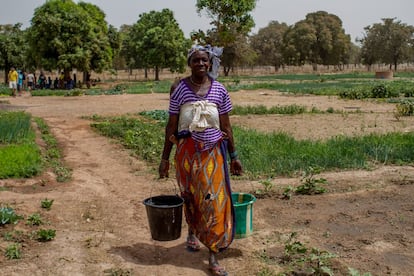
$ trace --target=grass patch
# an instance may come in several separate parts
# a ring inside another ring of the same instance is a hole
[[[35,141],[35,134],[31,126],[31,115],[23,112],[0,112],[0,179],[11,178],[27,178],[38,174],[42,169],[42,162],[40,150]]]
[[[39,118],[34,118],[40,131],[42,138],[46,144],[45,153],[45,160],[48,166],[52,168],[56,176],[56,180],[59,182],[65,182],[70,180],[72,175],[72,171],[67,167],[63,164],[62,159],[61,153],[57,142],[53,135],[51,134],[48,126],[43,119]]]
[[[261,177],[273,177],[279,175],[291,175],[301,171],[305,171],[308,167],[320,167],[322,171],[334,169],[359,169],[369,167],[371,163],[392,164],[401,164],[412,163],[414,160],[414,133],[391,133],[382,135],[376,134],[372,134],[360,137],[337,137],[324,141],[296,140],[287,134],[279,133],[264,134],[257,131],[234,127],[234,134],[238,148],[240,158],[243,162],[246,172],[254,178]]]
[[[27,113],[23,112],[0,112],[0,144],[14,143],[18,143],[22,141],[27,138],[30,134],[34,134],[31,130],[31,115]]]
[[[132,149],[135,155],[140,157],[150,163],[154,163],[158,162],[161,155],[164,140],[163,131],[165,127],[165,120],[159,121],[149,118],[142,117],[138,119],[134,117],[120,116],[122,117],[107,118],[94,116],[93,119],[96,121],[90,125],[98,130],[102,135],[117,139],[128,149]],[[151,114],[146,116],[151,117]]]
[[[237,105],[233,106],[233,110],[231,111],[231,115],[244,115],[253,114],[257,115],[274,114],[290,114],[292,115],[297,114],[301,114],[306,112],[306,107],[293,104],[294,105],[284,106],[275,106],[268,108],[267,107],[263,105],[247,106],[239,106]]]
[[[359,137],[337,137],[327,140],[314,141],[306,140],[296,140],[285,133],[273,133],[267,134],[256,131],[235,126],[233,130],[240,158],[243,163],[246,177],[256,179],[274,177],[280,175],[291,176],[305,171],[311,167],[318,168],[322,171],[337,169],[356,169],[367,168],[373,164],[379,163],[384,164],[405,164],[414,162],[414,133],[392,133],[381,135],[375,134]],[[167,115],[166,111],[143,112],[138,116],[107,118],[94,117],[95,121],[92,125],[102,134],[118,140],[125,146],[130,149],[138,156],[152,164],[158,164],[160,159],[164,140],[164,131]]]

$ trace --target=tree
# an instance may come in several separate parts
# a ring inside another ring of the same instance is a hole
[[[185,38],[183,33],[174,17],[173,12],[167,8],[159,12],[155,11],[141,14],[138,21],[131,27],[127,48],[128,56],[133,62],[136,67],[145,69],[154,68],[155,74],[155,80],[159,81],[159,71],[163,68],[169,68],[171,72],[184,72],[186,67],[186,57],[185,53],[192,43]]]
[[[37,8],[31,21],[32,24],[28,31],[28,40],[31,51],[30,50],[31,63],[38,68],[43,68],[49,70],[58,69],[64,71],[67,79],[71,70],[75,68],[84,72],[88,73],[93,70],[99,72],[107,68],[111,65],[112,51],[108,35],[108,28],[105,19],[105,15],[97,6],[90,4],[81,2],[77,4],[70,0],[49,0],[43,5]]]
[[[414,42],[414,27],[400,22],[402,21],[395,21],[395,18],[384,18],[382,23],[377,23],[364,28],[365,34],[363,38],[361,39],[363,59],[365,63],[369,65],[375,62],[382,62],[390,65],[390,70],[393,65],[396,72],[398,64],[409,60]]]
[[[338,16],[322,11],[307,14],[305,19],[296,23],[293,27],[289,28],[285,37],[285,41],[286,49],[285,53],[287,60],[296,64],[301,64],[305,62],[309,62],[313,65],[313,69],[317,71],[317,64],[332,65],[340,66],[348,58],[351,45],[351,41],[350,36],[346,34],[342,26],[342,22]]]
[[[277,21],[271,21],[267,26],[259,30],[259,32],[255,35],[251,36],[251,45],[253,49],[257,52],[258,56],[258,60],[259,64],[264,65],[272,65],[277,72],[283,63],[283,37],[289,26],[285,23],[280,23]]]
[[[192,38],[215,46],[224,47],[223,55],[222,59],[229,62],[223,63],[224,71],[225,75],[227,76],[237,59],[241,59],[245,53],[235,52],[234,51],[238,46],[234,44],[242,36],[247,37],[248,34],[254,26],[254,21],[250,13],[256,7],[256,0],[197,0],[196,7],[199,14],[204,11],[211,20],[210,24],[214,27],[212,29],[208,30],[206,35],[201,31],[192,34]]]
[[[8,81],[8,72],[12,66],[18,68],[24,66],[24,59],[26,48],[24,33],[21,29],[21,24],[19,23],[14,25],[0,25],[0,68],[4,68],[5,77],[4,79],[6,84]]]

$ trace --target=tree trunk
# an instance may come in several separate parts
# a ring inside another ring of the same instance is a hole
[[[157,66],[155,66],[155,81],[159,81],[159,67]]]
[[[229,74],[231,67],[229,67],[223,66],[224,71],[224,75],[227,77]]]

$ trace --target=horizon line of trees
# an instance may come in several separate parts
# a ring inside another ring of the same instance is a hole
[[[346,34],[339,17],[322,10],[307,14],[305,18],[289,26],[274,20],[255,34],[250,33],[255,24],[251,14],[256,5],[256,0],[196,0],[196,7],[199,15],[206,14],[211,20],[211,29],[205,32],[200,30],[192,32],[189,39],[185,37],[171,10],[165,9],[140,14],[136,23],[132,25],[122,25],[119,30],[106,22],[104,13],[98,6],[83,2],[76,3],[71,0],[50,0],[35,9],[30,27],[22,31],[20,22],[14,25],[0,25],[0,68],[4,69],[5,77],[11,66],[32,71],[38,69],[50,71],[57,70],[69,76],[73,68],[84,73],[83,82],[92,71],[98,73],[105,70],[134,69],[144,69],[147,78],[147,69],[154,70],[154,80],[159,80],[159,70],[167,68],[172,72],[184,72],[186,68],[186,52],[193,43],[210,44],[224,48],[221,64],[226,77],[235,66],[273,66],[276,72],[282,66],[311,64],[316,72],[318,65],[331,65],[342,71],[345,64],[365,64],[369,71],[373,64],[379,63],[388,64],[390,69],[397,71],[399,63],[414,62],[414,27],[403,23],[395,18],[383,18],[381,23],[376,23],[364,28],[365,34],[358,40],[359,46],[351,42],[350,35]]]

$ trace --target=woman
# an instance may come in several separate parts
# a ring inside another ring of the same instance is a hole
[[[236,151],[229,116],[232,106],[228,92],[222,84],[215,80],[219,67],[219,60],[222,50],[218,48],[195,46],[188,53],[188,64],[191,69],[191,75],[178,81],[172,86],[169,109],[169,119],[166,127],[164,148],[159,169],[160,178],[168,177],[170,153],[174,144],[176,145],[175,163],[176,169],[176,176],[185,205],[185,216],[189,227],[187,241],[187,248],[193,251],[200,250],[199,240],[209,249],[209,268],[214,275],[227,275],[226,271],[218,263],[216,254],[229,246],[234,239],[234,211],[231,198],[231,191],[227,163],[227,151],[230,155],[230,172],[235,175],[240,175],[243,170]]]

